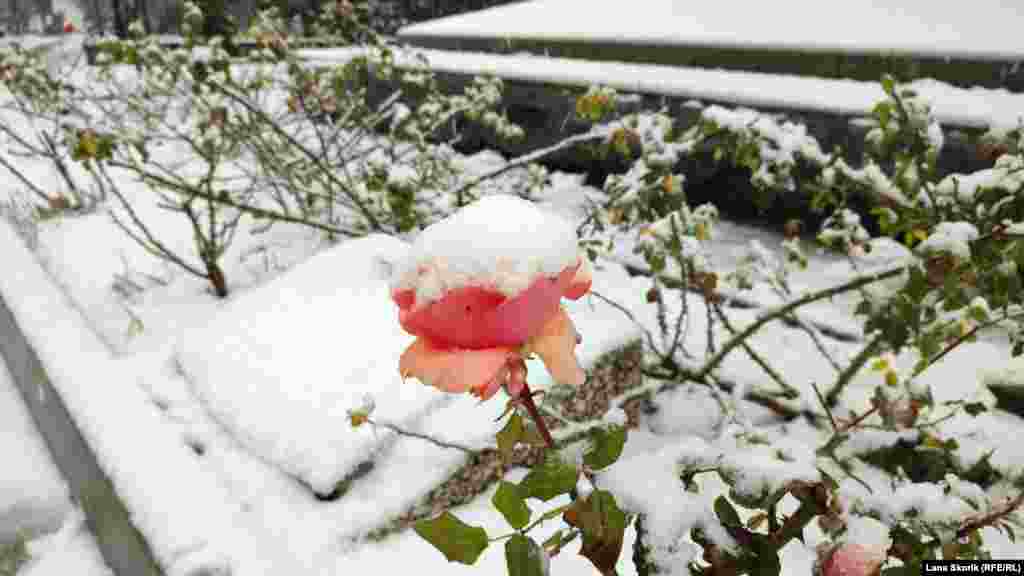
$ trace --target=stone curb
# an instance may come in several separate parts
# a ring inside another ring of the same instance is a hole
[[[89,530],[94,534],[105,562],[117,576],[163,576],[163,572],[154,559],[151,549],[131,520],[131,514],[117,495],[110,480],[100,467],[95,454],[86,442],[13,314],[4,295],[0,293],[0,352],[19,391],[59,470],[68,483],[73,500],[83,510]],[[87,378],[94,378],[100,375],[82,375]]]

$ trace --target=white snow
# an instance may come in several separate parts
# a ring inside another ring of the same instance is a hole
[[[985,367],[980,370],[980,375],[982,384],[989,387],[998,386],[1024,389],[1024,356],[1019,356],[1014,358],[1010,358],[1000,365],[992,367]]]
[[[1019,36],[1020,14],[1015,3],[998,0],[981,0],[970,5],[903,0],[893,2],[866,0],[825,6],[812,0],[786,0],[770,3],[743,2],[681,2],[677,0],[645,0],[642,10],[611,0],[536,0],[506,5],[463,15],[453,16],[409,26],[399,31],[399,38],[428,37],[496,38],[565,41],[581,40],[612,44],[734,47],[749,49],[799,50],[804,52],[839,51],[855,53],[912,54],[947,57],[1020,59],[1024,53],[1024,43]]]
[[[113,572],[105,563],[84,522],[84,516],[81,511],[76,509],[68,515],[55,533],[27,542],[27,547],[30,559],[18,572],[18,576],[60,576],[70,574],[78,576],[115,576]]]
[[[376,235],[325,251],[264,286],[239,296],[216,313],[207,324],[185,332],[181,337],[177,356],[197,395],[221,424],[233,432],[246,446],[312,486],[317,492],[326,494],[357,465],[366,460],[388,435],[347,425],[347,411],[356,408],[364,395],[371,394],[378,405],[374,417],[405,424],[440,398],[427,388],[401,379],[395,360],[412,340],[396,323],[396,310],[383,279],[376,278],[378,261],[396,262],[408,248],[401,240]]]
[[[398,66],[423,67],[416,55],[425,56],[432,71],[495,76],[507,81],[522,81],[588,88],[594,84],[611,87],[621,92],[669,96],[727,103],[755,108],[809,110],[852,116],[869,116],[874,105],[887,98],[879,83],[844,79],[827,79],[799,76],[646,64],[588,61],[517,54],[513,55],[421,49],[406,52],[396,51],[395,61]],[[905,85],[931,104],[934,117],[944,125],[1011,129],[1017,127],[1024,116],[1024,95],[1002,89],[960,88],[932,79],[920,79]],[[323,50],[308,55],[313,65],[327,65],[336,59],[332,50]],[[341,52],[337,58],[344,60],[352,58],[348,52]]]
[[[938,224],[932,233],[916,248],[923,253],[947,253],[953,255],[962,260],[970,260],[970,247],[969,243],[977,238],[979,234],[977,228],[972,224],[965,222],[943,222]]]
[[[20,534],[38,534],[56,530],[71,508],[66,485],[52,461],[45,445],[35,426],[18,390],[10,378],[6,366],[0,358],[0,422],[5,423],[0,438],[0,455],[4,460],[4,473],[0,475],[0,546],[11,542]]]
[[[446,292],[469,285],[490,287],[509,297],[516,295],[541,276],[552,277],[581,262],[575,230],[569,221],[526,200],[510,195],[485,196],[447,218],[432,225],[418,235],[407,259],[402,262],[394,278],[392,290],[415,289],[417,307],[424,306],[440,298]]]
[[[955,198],[961,202],[970,202],[980,190],[994,189],[1012,192],[1018,189],[1024,182],[1024,177],[1020,160],[1010,155],[1002,155],[992,168],[980,170],[971,174],[950,174],[937,184],[934,192],[938,195]]]
[[[713,541],[729,550],[735,550],[736,544],[718,522],[706,499],[698,495],[686,491],[679,477],[680,462],[689,462],[693,468],[713,466],[718,455],[716,450],[697,438],[692,438],[675,445],[668,445],[658,450],[632,455],[625,454],[603,474],[598,479],[598,487],[612,492],[623,509],[633,513],[643,513],[647,516],[646,525],[649,535],[647,542],[653,549],[652,555],[660,565],[679,567],[682,571],[690,561],[700,556],[700,548],[692,543],[682,541],[692,528],[698,527],[706,531]],[[638,485],[644,490],[635,490]]]
[[[154,548],[157,558],[173,571],[176,562],[187,561],[191,553],[208,553],[207,546],[223,545],[227,541],[250,539],[232,530],[230,500],[216,481],[197,466],[195,456],[172,429],[163,424],[158,411],[136,383],[139,375],[114,360],[109,351],[86,326],[84,319],[67,305],[66,296],[58,291],[6,221],[0,223],[0,250],[4,262],[16,273],[0,275],[0,289],[76,423],[125,505],[133,512],[133,522]],[[263,555],[249,551],[235,558],[241,565],[262,565]]]

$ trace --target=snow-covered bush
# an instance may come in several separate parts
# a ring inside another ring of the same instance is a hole
[[[97,45],[99,69],[83,71],[75,83],[47,73],[37,62],[29,66],[21,52],[4,53],[2,63],[10,86],[30,119],[42,118],[57,123],[58,137],[49,139],[56,159],[74,158],[89,177],[117,199],[116,223],[142,245],[193,274],[208,279],[215,293],[224,297],[229,289],[220,261],[241,226],[256,233],[283,221],[320,229],[330,240],[376,232],[403,234],[437,219],[451,211],[442,192],[454,177],[451,148],[427,141],[460,114],[481,116],[502,134],[515,136],[518,129],[492,110],[500,97],[500,82],[481,78],[460,95],[443,96],[427,71],[400,71],[394,66],[395,55],[360,18],[362,11],[344,9],[347,2],[327,5],[319,22],[321,31],[352,50],[352,58],[340,66],[311,67],[290,45],[284,24],[270,12],[262,12],[248,31],[260,48],[242,60],[231,56],[225,38],[201,36],[202,11],[195,3],[185,6],[185,45],[179,48],[162,46],[135,23],[131,39],[102,41]],[[191,255],[162,242],[128,196],[112,184],[111,171],[131,174],[159,196],[161,207],[181,214],[195,231]],[[369,106],[366,97],[371,74],[400,81],[401,89],[379,106]],[[412,111],[401,100],[413,93],[421,104]],[[469,195],[455,203],[460,206],[473,198]]]
[[[0,156],[0,168],[15,178],[18,184],[31,194],[31,210],[41,217],[51,216],[67,210],[88,211],[104,200],[107,192],[104,182],[90,179],[84,171],[75,166],[64,144],[65,131],[63,125],[73,103],[64,97],[69,89],[68,78],[81,69],[82,62],[73,56],[69,58],[60,44],[47,48],[24,48],[16,43],[0,51],[0,84],[6,89],[0,99],[0,142],[4,151]],[[17,158],[32,158],[47,166],[49,172],[57,176],[61,185],[56,189],[48,189],[20,167]]]
[[[693,462],[692,470],[717,472],[730,491],[712,502],[716,527],[731,538],[708,537],[707,512],[695,501],[668,529],[643,517],[657,512],[637,488],[650,480],[648,469],[632,474],[612,469],[620,498],[625,510],[641,514],[636,560],[640,573],[676,573],[687,561],[694,572],[711,574],[779,572],[778,554],[788,540],[814,520],[835,545],[823,550],[819,567],[826,575],[860,566],[866,575],[886,564],[916,574],[923,558],[986,558],[980,528],[990,525],[1013,535],[1023,482],[1013,471],[961,454],[956,438],[939,436],[935,423],[957,416],[975,417],[988,407],[968,399],[940,405],[930,389],[919,384],[923,373],[983,329],[996,327],[1014,338],[1021,328],[1020,258],[1021,158],[1007,145],[993,168],[974,174],[937,177],[936,161],[943,133],[918,95],[886,78],[882,83],[888,97],[873,110],[877,127],[867,135],[871,144],[860,168],[850,166],[837,154],[825,154],[804,128],[752,111],[706,108],[696,126],[678,135],[662,115],[650,114],[623,122],[637,132],[644,151],[628,174],[608,179],[608,202],[590,215],[583,230],[595,254],[625,238],[644,257],[652,284],[647,300],[657,306],[660,341],[648,333],[645,373],[653,381],[627,397],[669,390],[682,381],[702,383],[714,390],[726,408],[737,394],[786,418],[808,420],[823,440],[808,462],[817,475],[801,476],[792,456],[778,455],[784,466],[750,457],[705,460],[675,455],[676,463]],[[817,240],[846,254],[857,277],[816,293],[794,293],[787,280],[790,269],[807,265],[797,226],[788,226],[781,257],[756,242],[734,272],[720,278],[703,245],[713,240],[714,209],[685,205],[685,174],[671,174],[678,158],[713,138],[715,159],[749,169],[755,191],[814,191],[813,205],[829,211]],[[755,334],[773,320],[787,321],[805,330],[837,372],[833,384],[819,388],[787,380],[787,370],[753,345]],[[800,307],[845,293],[859,294],[866,342],[845,366],[829,354],[820,331],[799,315]],[[741,327],[732,325],[725,305],[756,285],[768,286],[782,302]],[[848,382],[869,366],[883,376],[868,409],[843,420],[837,414]],[[764,384],[741,387],[716,375],[728,353],[743,351],[766,375]],[[892,545],[858,555],[860,543],[847,538],[846,524],[864,516],[878,519],[888,532]],[[848,203],[855,197],[868,198],[887,238],[872,238]],[[882,471],[887,482],[871,481],[863,487],[888,496],[853,497],[848,486],[863,466]],[[707,316],[706,352],[686,348],[686,330],[695,315]],[[679,538],[687,534],[704,552],[685,559]],[[910,368],[897,369],[894,358],[902,354],[916,360]],[[681,464],[679,491],[690,485],[686,465]],[[749,483],[776,469],[773,484]],[[669,308],[670,292],[679,292],[679,304]],[[758,445],[771,440],[738,435]],[[682,200],[668,206],[664,199],[673,194]],[[978,496],[991,489],[1006,497]],[[889,254],[873,261],[873,248]],[[666,182],[681,182],[681,190],[673,190]]]
[[[631,400],[663,394],[687,382],[707,386],[725,416],[715,439],[682,439],[679,445],[618,463],[628,436],[622,418],[595,421],[551,438],[527,390],[510,390],[509,418],[495,439],[500,449],[511,450],[517,443],[546,445],[550,453],[520,484],[502,483],[492,502],[515,531],[497,539],[447,513],[417,524],[417,532],[452,560],[472,564],[492,540],[505,540],[509,574],[546,574],[547,559],[581,537],[581,553],[606,575],[616,572],[626,527],[632,523],[637,533],[632,559],[639,574],[780,574],[783,549],[814,527],[822,536],[816,567],[821,574],[919,573],[923,559],[989,557],[980,531],[989,526],[1014,537],[1024,482],[1013,469],[963,452],[956,438],[943,434],[937,426],[946,419],[979,417],[990,406],[967,398],[941,403],[919,377],[949,352],[985,327],[1001,326],[1020,334],[1020,298],[1016,276],[1018,200],[1018,157],[1003,155],[991,171],[965,177],[974,187],[963,195],[957,179],[938,180],[934,164],[943,137],[924,102],[886,79],[887,100],[874,109],[878,126],[862,168],[852,168],[836,155],[825,154],[804,128],[746,110],[706,109],[704,121],[681,133],[664,114],[633,115],[602,125],[603,144],[637,156],[628,172],[608,179],[605,204],[594,207],[578,229],[590,258],[614,257],[616,243],[629,241],[647,265],[659,335],[646,333],[643,385],[611,400],[611,415]],[[788,280],[794,266],[808,266],[797,225],[788,228],[781,255],[755,242],[734,272],[721,277],[706,248],[713,241],[718,212],[709,205],[691,207],[685,203],[685,174],[673,173],[680,158],[713,139],[717,158],[749,168],[757,188],[783,193],[814,189],[818,207],[832,210],[817,239],[846,255],[857,274],[845,282],[813,292],[796,292]],[[789,369],[758,348],[756,335],[776,320],[804,330],[837,373],[829,386],[790,381]],[[801,311],[806,305],[845,294],[859,295],[858,313],[865,315],[863,347],[845,363],[830,353],[823,331]],[[740,401],[758,403],[792,426],[804,426],[810,445],[752,425],[737,410]],[[756,286],[767,286],[781,302],[739,325],[728,306]],[[860,372],[881,376],[867,409],[841,414],[847,385]],[[728,354],[743,352],[765,373],[764,383],[740,385],[721,372]],[[885,232],[898,239],[873,238],[846,203],[856,194],[876,202]],[[579,99],[577,114],[600,122],[612,112],[614,93],[593,88]],[[528,535],[537,522],[561,515],[565,527],[541,544]],[[529,504],[567,493],[571,502],[536,515]],[[706,317],[703,350],[694,346],[688,331],[694,318]],[[886,543],[864,542],[863,523],[873,522]],[[707,489],[714,474],[726,489]],[[896,356],[916,360],[909,367]]]

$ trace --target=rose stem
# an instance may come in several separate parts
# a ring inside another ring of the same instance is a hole
[[[533,399],[533,396],[528,385],[524,383],[519,399],[525,407],[527,411],[536,424],[541,435],[549,449],[555,449],[555,444],[546,424],[543,419]]]
[[[522,403],[526,408],[531,417],[535,422],[542,437],[550,450],[555,450],[555,444],[546,424],[542,418],[540,413],[535,403],[529,386],[525,382],[519,398]],[[576,502],[579,498],[579,494],[575,486],[569,490],[570,501]],[[613,574],[618,574],[614,571]]]

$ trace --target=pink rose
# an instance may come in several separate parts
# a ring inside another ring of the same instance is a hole
[[[837,546],[825,552],[826,556],[819,573],[823,576],[877,576],[880,572],[887,555],[885,550],[879,547],[872,547],[850,543]]]
[[[446,392],[459,393],[467,391],[484,400],[489,399],[504,385],[511,396],[518,396],[527,381],[523,352],[537,354],[556,381],[572,385],[581,385],[586,376],[575,358],[574,350],[579,341],[575,326],[560,305],[561,298],[578,299],[589,291],[591,284],[590,267],[585,257],[581,256],[555,276],[540,275],[511,295],[507,286],[499,290],[501,264],[496,264],[493,279],[479,277],[463,281],[447,280],[438,297],[417,302],[417,290],[436,282],[448,269],[443,257],[422,261],[392,293],[392,298],[399,308],[399,320],[402,327],[417,338],[401,356],[399,368],[403,377],[412,377]],[[474,228],[470,227],[455,233],[472,234]],[[489,204],[508,203],[513,200],[495,200]],[[539,210],[534,207],[524,208],[516,204],[515,209]],[[491,246],[502,240],[490,238]]]

